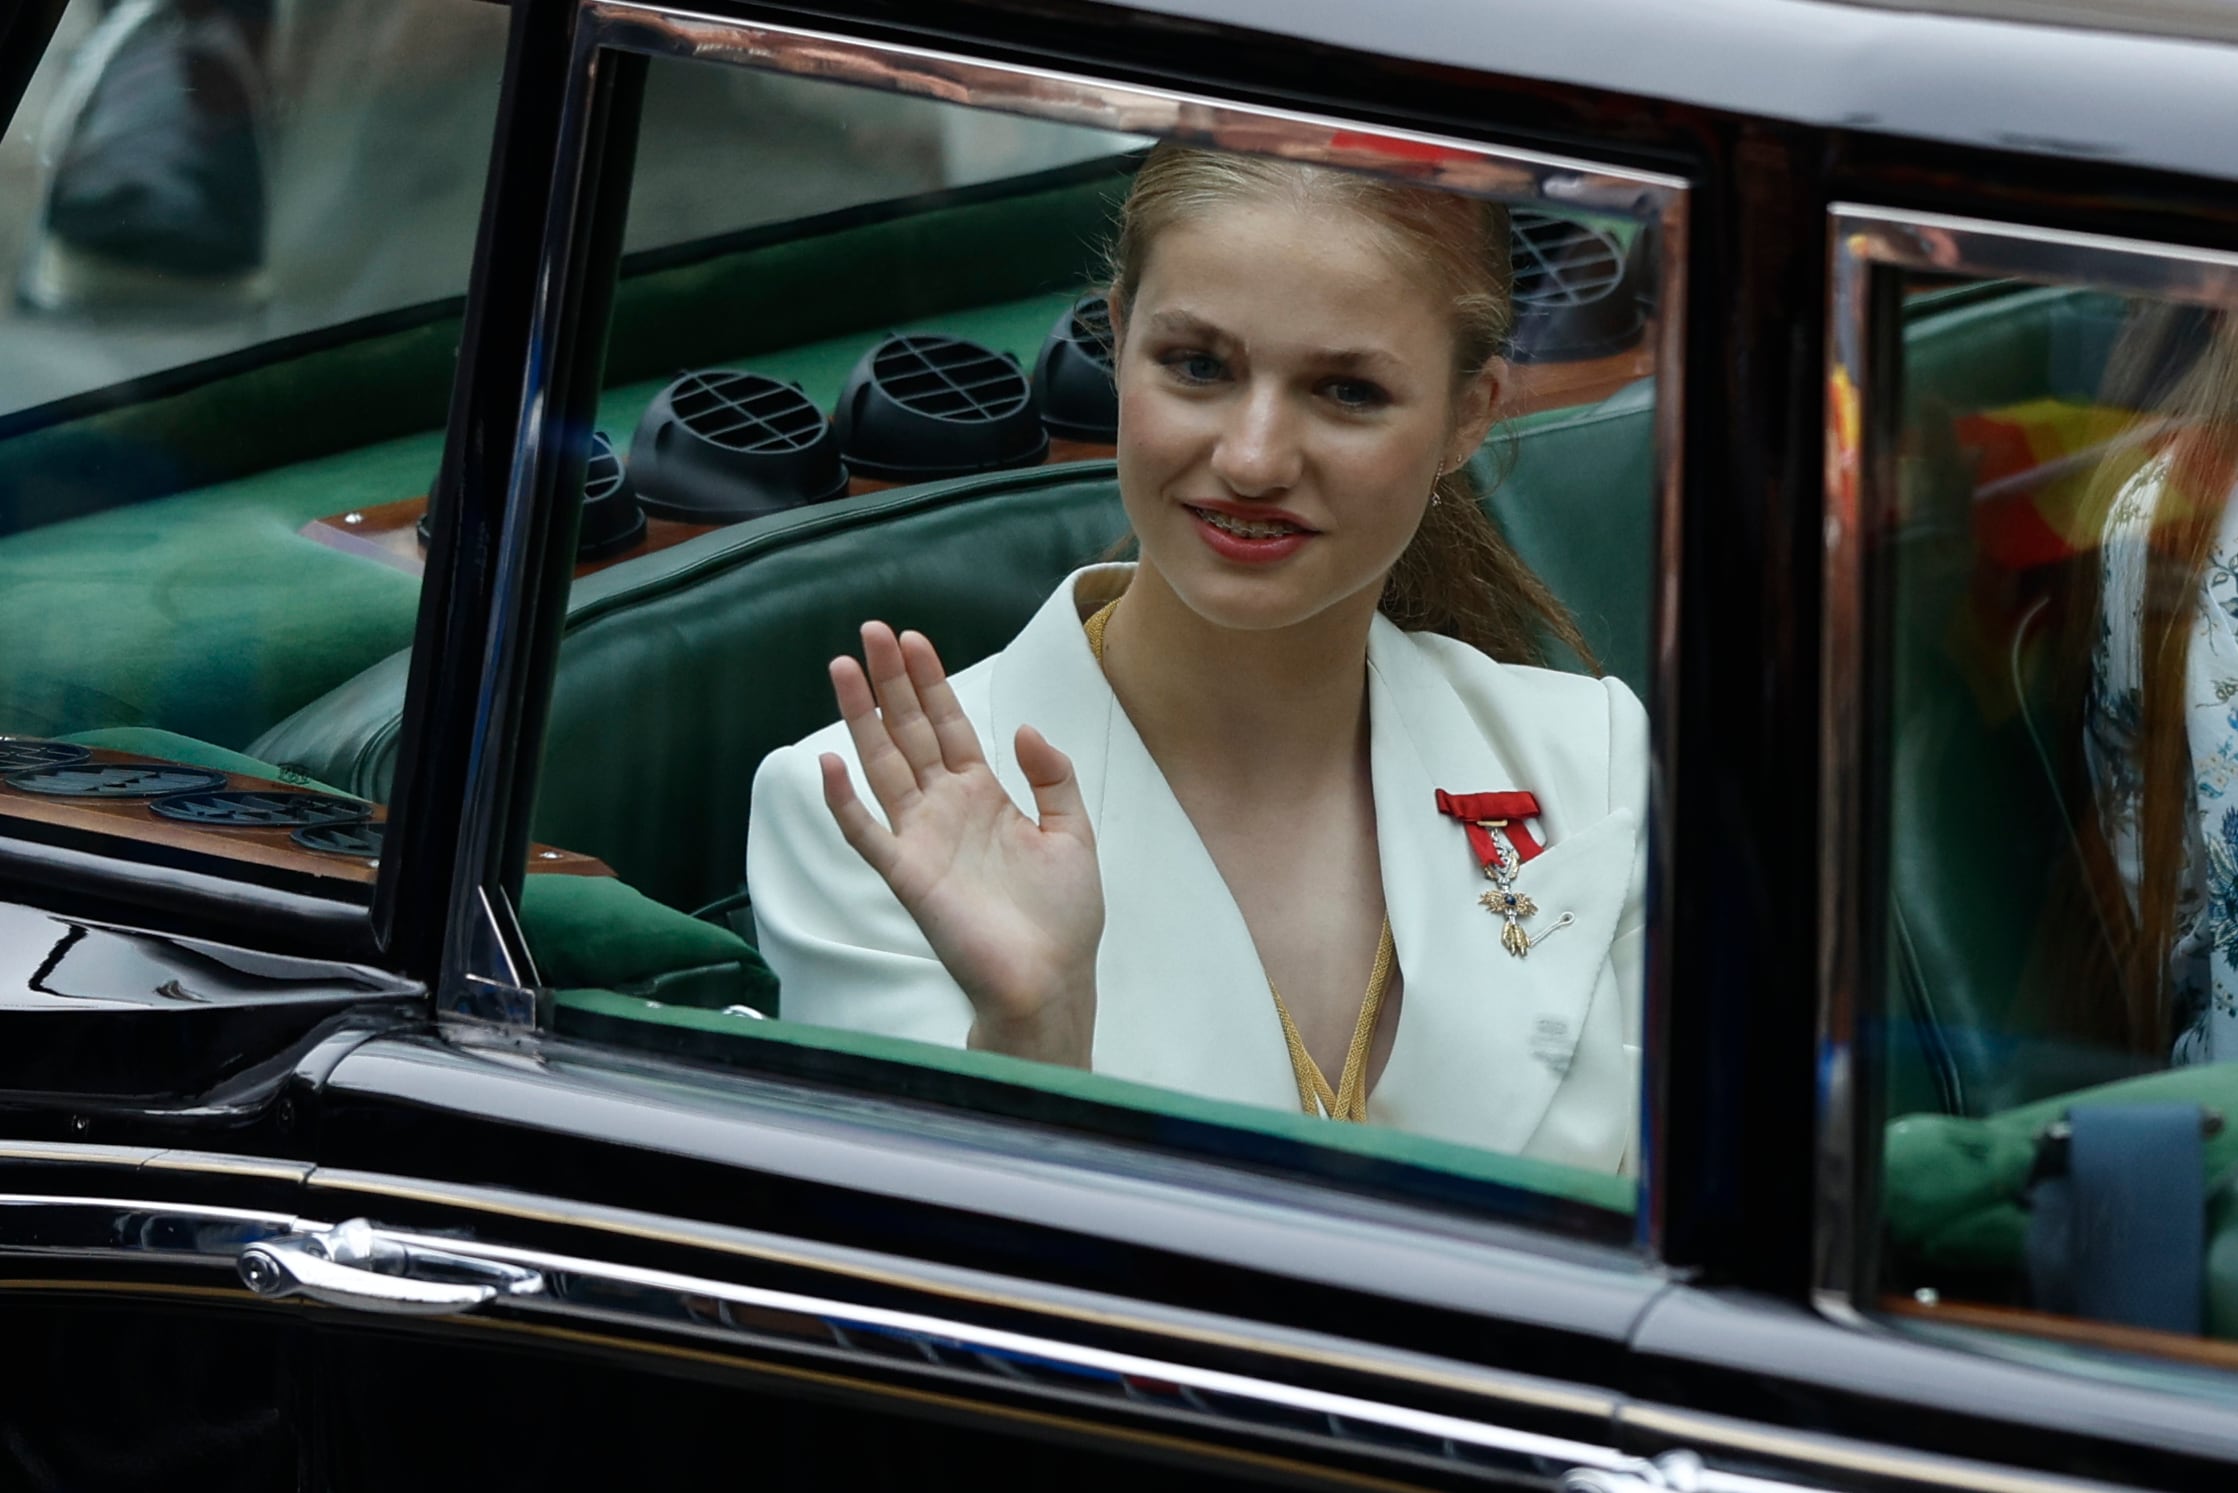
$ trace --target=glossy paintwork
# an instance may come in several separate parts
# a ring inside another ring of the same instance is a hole
[[[1665,1280],[1621,1253],[1051,1129],[731,1074],[687,1085],[654,1064],[563,1042],[473,1050],[429,1040],[385,1039],[355,1048],[337,1068],[322,1100],[321,1166],[514,1189],[756,1229],[1194,1309],[1247,1314],[1291,1326],[1600,1385],[1620,1382],[1625,1334]]]
[[[260,1084],[256,1069],[289,1051],[309,1033],[347,1013],[389,1006],[423,1007],[426,995],[420,986],[370,968],[281,956],[55,915],[0,901],[0,1056],[0,1092],[95,1101],[238,1108]]]
[[[1524,0],[1401,0],[1369,7],[1342,0],[1136,0],[1137,8],[1186,22],[1255,28],[1332,47],[1450,69],[1613,91],[1823,129],[1879,133],[2047,156],[2096,159],[2238,180],[2238,163],[2223,146],[2219,125],[2238,86],[2238,50],[2170,38],[1798,0],[1728,0],[1670,7],[1651,0],[1577,0],[1551,7]]]
[[[1938,1340],[1894,1326],[1840,1325],[1797,1305],[1742,1293],[1685,1289],[1666,1294],[1643,1318],[1634,1341],[1642,1360],[1641,1398],[1761,1424],[1769,1398],[1794,1399],[1811,1407],[1803,1429],[1867,1442],[2152,1487],[2226,1490],[2238,1463],[2238,1416],[2231,1411],[2232,1386],[2210,1393],[2156,1393],[2138,1365],[2103,1364],[2096,1372],[2058,1367],[2058,1354],[2038,1351],[2035,1363],[1995,1357],[1948,1337]],[[2177,1368],[2163,1381],[2172,1384],[2185,1374]]]

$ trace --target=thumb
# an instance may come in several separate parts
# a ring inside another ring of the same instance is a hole
[[[1015,735],[1014,755],[1033,793],[1041,829],[1046,833],[1064,833],[1092,847],[1095,837],[1070,759],[1030,725],[1021,725]]]

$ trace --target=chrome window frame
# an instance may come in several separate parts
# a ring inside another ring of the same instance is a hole
[[[1860,1089],[1857,1046],[1860,1010],[1877,1010],[1882,991],[1862,989],[1861,953],[1880,930],[1863,926],[1865,854],[1872,829],[1861,820],[1868,747],[1862,683],[1868,661],[1866,571],[1871,540],[1894,510],[1893,451],[1875,447],[1875,422],[1874,389],[1903,370],[1878,366],[1873,334],[1876,289],[1889,285],[1888,272],[1911,270],[2012,280],[2207,305],[2238,305],[2238,253],[1837,201],[1828,208],[1830,272],[1825,358],[1818,987],[1818,1167],[1814,1233],[1814,1289],[1821,1311],[1853,1322],[1872,1310],[1878,1291],[1873,1241],[1879,1224],[1880,1104]]]
[[[1655,230],[1657,330],[1649,708],[1652,752],[1649,937],[1642,998],[1645,1032],[1661,1032],[1668,1007],[1669,835],[1662,811],[1675,792],[1683,399],[1689,186],[1673,175],[1599,165],[1566,156],[1262,106],[826,31],[725,18],[636,0],[586,0],[578,7],[530,334],[532,382],[525,390],[500,529],[499,593],[492,611],[470,765],[469,812],[463,830],[436,1007],[443,1021],[524,1034],[535,1025],[535,971],[505,897],[495,806],[505,799],[503,743],[532,649],[523,608],[535,496],[545,484],[555,350],[563,346],[567,286],[577,270],[601,75],[616,55],[722,63],[1117,133],[1180,139],[1201,145],[1382,174],[1494,200],[1555,205],[1637,221]],[[1637,1237],[1650,1250],[1660,1240],[1657,1147],[1662,1067],[1643,1063]]]

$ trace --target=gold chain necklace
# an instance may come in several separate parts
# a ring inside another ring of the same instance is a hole
[[[1267,987],[1282,1025],[1302,1113],[1355,1122],[1365,1122],[1369,1055],[1395,956],[1395,944],[1388,916],[1383,921],[1371,975],[1337,1086],[1333,1089],[1303,1041],[1287,1007],[1270,977]],[[1085,620],[1083,627],[1094,657],[1100,666],[1104,658],[1106,629],[1119,601],[1113,600]]]

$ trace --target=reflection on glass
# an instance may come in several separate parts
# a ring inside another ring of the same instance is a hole
[[[1038,1092],[1292,1134],[1625,1209],[1636,1141],[1648,760],[1645,712],[1654,401],[1653,239],[1645,228],[1269,160],[1213,154],[859,90],[655,62],[650,91],[783,98],[783,116],[744,115],[694,148],[813,161],[781,201],[651,208],[642,167],[671,148],[648,119],[631,230],[665,247],[624,262],[580,530],[578,610],[560,653],[534,831],[615,875],[534,878],[520,910],[559,1031],[726,1062],[793,1062],[800,1051],[1004,1080]],[[633,893],[634,959],[552,902]],[[891,173],[938,160],[914,190]]]
[[[352,900],[370,894],[387,779],[341,757],[309,762],[272,733],[409,645],[419,595],[417,550],[382,555],[355,542],[368,512],[421,495],[435,470],[505,34],[503,13],[479,7],[339,4],[284,17],[269,0],[125,0],[71,5],[0,148],[0,250],[11,290],[0,316],[0,706],[0,833]],[[356,320],[410,306],[394,323]]]
[[[2214,1266],[2229,1211],[2210,1183],[2237,1155],[2222,1119],[2238,1097],[2238,619],[2238,335],[2226,313],[2065,289],[1973,285],[1915,296],[1904,326],[1903,486],[1888,543],[1892,639],[1886,732],[1888,909],[1885,1067],[1890,1114],[1885,1197],[1891,1283],[1963,1316],[1960,1300],[2190,1334],[2238,1335],[2238,1281]]]

